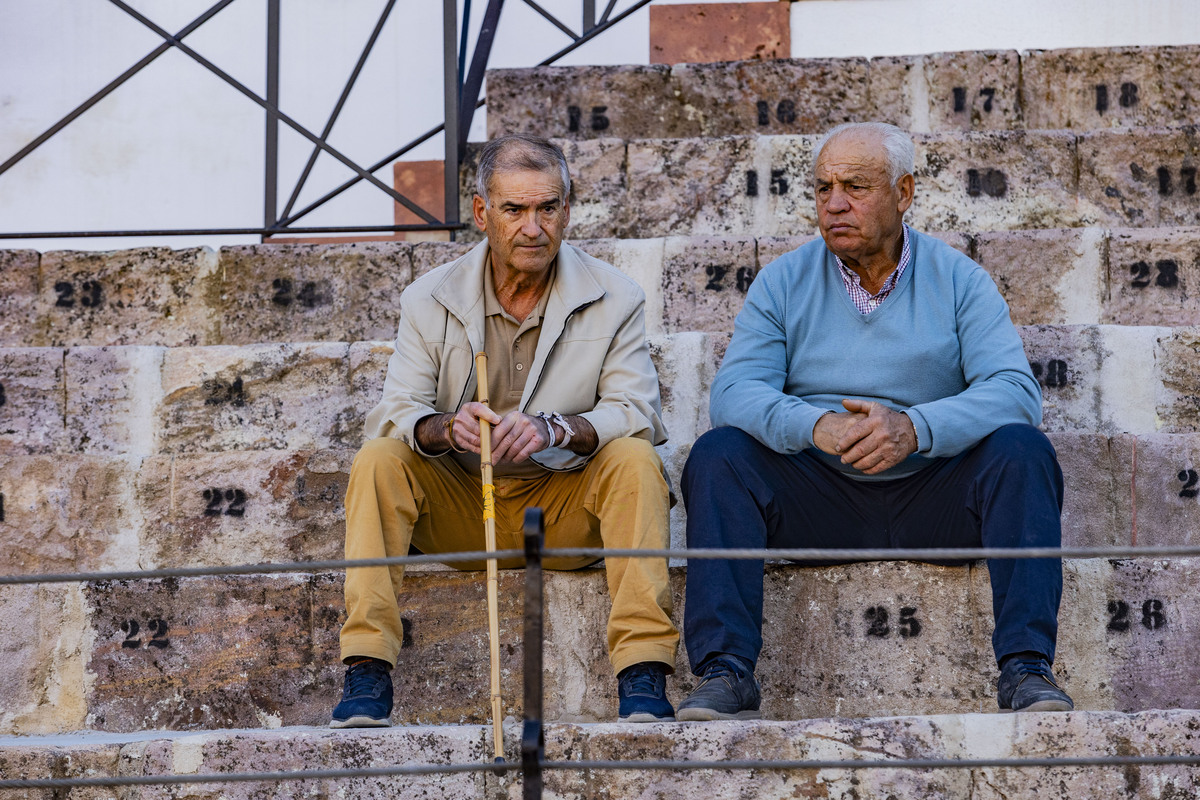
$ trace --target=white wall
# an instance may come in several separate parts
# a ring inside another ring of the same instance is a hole
[[[263,222],[263,110],[173,49],[7,173],[0,175],[0,232],[257,226]],[[1198,0],[842,0],[801,0],[791,6],[794,57],[901,54],[966,49],[1200,43]],[[160,39],[105,0],[0,0],[0,162],[13,154],[72,108],[159,44]],[[436,0],[399,0],[329,142],[362,165],[373,163],[442,120],[441,3]],[[285,0],[282,13],[281,108],[318,134],[384,4],[384,0]],[[237,0],[185,41],[261,95],[265,79],[265,0]],[[570,40],[520,0],[507,0],[493,53],[492,66],[529,66],[563,47]],[[648,63],[648,9],[642,9],[614,30],[559,63]],[[375,188],[361,183],[299,225],[391,224],[392,200]],[[157,239],[0,240],[4,247],[112,249],[143,244],[215,245],[258,241],[252,236]],[[131,0],[132,5],[173,33],[216,0]],[[312,148],[307,141],[281,124],[279,201],[281,210]],[[349,178],[349,170],[323,154],[299,200],[301,207]],[[540,0],[578,31],[580,0]],[[440,135],[405,157],[438,160],[444,150]],[[487,0],[473,0],[471,31],[477,31]],[[471,139],[484,138],[483,112],[477,114]],[[375,173],[390,186],[389,166]],[[619,0],[618,12],[633,0]]]

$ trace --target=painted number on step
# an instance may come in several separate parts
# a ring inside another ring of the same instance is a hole
[[[1178,263],[1174,260],[1168,259],[1159,259],[1152,264],[1146,261],[1140,261],[1128,266],[1131,277],[1130,285],[1134,288],[1142,289],[1152,285],[1158,287],[1171,289],[1179,287]]]
[[[610,121],[607,115],[607,106],[592,106],[588,120],[588,127],[593,131],[603,131],[609,129]],[[568,132],[579,132],[583,125],[583,108],[571,104],[567,109],[568,115]]]
[[[1007,178],[1004,172],[994,169],[973,169],[967,169],[967,194],[972,197],[978,197],[982,195],[996,198],[1005,197],[1008,187]]]
[[[864,611],[863,617],[867,625],[866,636],[873,638],[886,638],[890,636],[893,630],[890,621],[891,616],[887,607],[883,606],[871,606]],[[914,638],[920,635],[923,626],[916,616],[918,609],[914,607],[905,606],[900,608],[900,612],[895,628],[899,636],[903,638]]]
[[[710,265],[705,268],[706,280],[705,289],[709,291],[722,291],[726,288],[730,267],[723,265]],[[754,279],[754,270],[747,267],[738,267],[734,274],[734,283],[738,291],[745,295]]]
[[[953,87],[953,95],[954,113],[960,113],[967,111],[967,89],[964,87]],[[983,98],[982,109],[985,113],[992,113],[996,91],[995,87],[986,87],[979,90],[979,96]]]
[[[1130,108],[1138,104],[1138,86],[1131,82],[1123,82],[1116,93],[1118,105],[1123,108]],[[1109,86],[1105,84],[1098,84],[1094,86],[1095,98],[1095,108],[1098,113],[1103,114],[1109,110],[1111,104]]]
[[[103,289],[99,281],[88,280],[78,284],[66,281],[60,281],[55,284],[54,288],[57,295],[55,306],[62,308],[74,308],[77,303],[84,308],[97,308],[103,304]]]
[[[144,646],[162,649],[170,646],[170,641],[167,635],[169,627],[165,620],[157,618],[148,621],[144,632],[138,621],[134,619],[125,620],[120,623],[120,630],[126,635],[122,642],[122,649],[137,649]]]
[[[204,516],[231,516],[240,517],[244,516],[247,497],[243,489],[231,488],[224,489],[218,488],[209,488],[202,491],[202,497],[206,502],[206,506],[203,512]]]
[[[1145,629],[1153,631],[1166,627],[1167,621],[1165,605],[1161,599],[1152,598],[1144,601],[1141,605],[1140,623]],[[1133,624],[1131,617],[1131,606],[1124,600],[1110,600],[1107,607],[1109,618],[1107,631],[1121,633],[1130,631]]]
[[[3,522],[5,519],[4,504],[4,495],[0,492],[0,522]]]
[[[1069,369],[1066,361],[1059,359],[1051,359],[1046,362],[1030,362],[1031,371],[1040,384],[1049,388],[1060,388],[1070,384]]]
[[[1183,485],[1178,494],[1179,497],[1188,498],[1195,498],[1200,492],[1196,487],[1198,482],[1198,475],[1195,469],[1188,468],[1179,471],[1177,478]]]
[[[317,283],[310,281],[296,283],[290,278],[275,278],[272,282],[272,303],[283,308],[287,308],[293,305],[309,309],[328,304],[329,300],[318,288]]]
[[[3,384],[0,384],[0,408],[6,404],[6,395]]]
[[[786,195],[790,189],[789,179],[785,170],[781,169],[771,169],[769,192],[774,195]],[[747,170],[746,175],[746,181],[745,192],[747,196],[754,197],[759,196],[759,176],[757,170]]]
[[[229,382],[213,379],[203,381],[203,388],[205,399],[205,405],[217,405],[230,404],[236,407],[244,407],[248,401],[242,380],[240,376]]]
[[[1156,171],[1158,190],[1159,196],[1170,196],[1179,191],[1193,197],[1197,192],[1197,168],[1193,166],[1180,167],[1177,174],[1167,166],[1159,166]]]
[[[794,101],[786,99],[781,101],[772,108],[771,104],[765,100],[760,100],[756,102],[757,120],[758,126],[766,126],[770,124],[773,111],[775,119],[781,124],[788,125],[794,124],[797,118],[796,107]]]

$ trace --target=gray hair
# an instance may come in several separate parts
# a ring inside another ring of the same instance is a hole
[[[913,174],[915,166],[915,148],[912,140],[908,133],[894,125],[878,122],[843,123],[828,131],[818,142],[814,152],[814,164],[827,144],[836,137],[846,132],[867,133],[876,137],[885,150],[887,158],[889,179],[894,186],[904,175]]]
[[[483,148],[480,154],[476,178],[476,193],[490,205],[489,190],[492,177],[498,171],[558,172],[561,180],[564,202],[570,196],[571,182],[567,161],[561,149],[547,139],[525,134],[509,134],[489,141]]]

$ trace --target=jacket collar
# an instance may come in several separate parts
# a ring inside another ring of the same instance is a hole
[[[550,349],[560,336],[571,313],[600,299],[604,294],[603,288],[584,265],[581,250],[563,242],[558,254],[557,274],[551,287],[538,348],[527,385],[535,385]],[[484,240],[453,264],[431,295],[463,324],[472,348],[477,352],[484,348],[484,290],[483,286],[490,249],[488,242]]]

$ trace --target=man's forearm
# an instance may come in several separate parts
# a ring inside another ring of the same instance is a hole
[[[566,449],[576,454],[585,456],[593,454],[598,445],[598,435],[595,429],[588,420],[580,416],[562,415],[574,433]],[[561,443],[565,437],[566,432],[560,425],[552,422],[556,435],[556,441]]]
[[[451,449],[446,423],[456,415],[450,413],[434,413],[419,420],[414,429],[414,437],[419,448],[426,453],[439,453]]]

